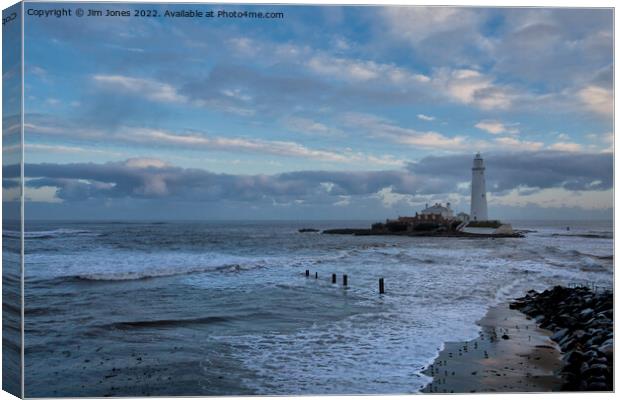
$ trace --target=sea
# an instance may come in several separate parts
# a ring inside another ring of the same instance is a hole
[[[512,221],[514,228],[526,231],[524,238],[460,238],[328,235],[314,232],[298,233],[299,228],[366,228],[373,221],[139,222],[27,222],[25,237],[25,393],[27,397],[94,396],[378,394],[406,394],[418,392],[432,379],[421,373],[432,362],[447,341],[471,340],[480,332],[476,322],[493,306],[529,292],[559,285],[587,285],[596,290],[613,289],[613,221]],[[385,294],[379,294],[379,278],[385,281]],[[15,237],[15,232],[4,230],[5,241]],[[348,286],[343,285],[343,274],[347,274]]]

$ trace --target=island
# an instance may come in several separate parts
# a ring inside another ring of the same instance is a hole
[[[499,220],[469,221],[462,216],[452,217],[449,204],[445,207],[438,203],[432,207],[428,207],[420,213],[413,216],[404,216],[372,224],[369,229],[351,228],[329,229],[321,231],[325,234],[335,234],[360,236],[375,235],[387,235],[436,237],[503,238],[520,238],[525,236],[523,232],[513,230],[511,225],[503,223]],[[443,209],[444,213],[437,213],[437,209]]]

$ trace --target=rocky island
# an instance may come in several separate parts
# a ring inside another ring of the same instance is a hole
[[[402,216],[394,220],[389,219],[382,223],[374,223],[369,229],[350,228],[330,229],[321,231],[325,234],[337,234],[363,236],[370,235],[430,236],[437,237],[470,237],[474,238],[487,237],[503,238],[510,237],[524,237],[523,233],[512,229],[511,224],[505,224],[497,220],[471,221],[462,213],[454,217],[448,203],[446,207],[438,203],[432,207],[428,207],[420,213],[416,213],[414,217]]]

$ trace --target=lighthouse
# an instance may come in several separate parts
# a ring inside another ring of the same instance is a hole
[[[485,178],[484,173],[485,169],[483,160],[479,152],[474,156],[472,172],[471,195],[471,207],[470,218],[475,221],[484,221],[488,220],[486,190]]]

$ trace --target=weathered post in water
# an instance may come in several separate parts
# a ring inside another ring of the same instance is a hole
[[[315,272],[315,279],[318,279],[318,272]]]
[[[384,282],[384,278],[380,278],[379,281],[379,292],[380,294],[384,294],[385,293]]]
[[[334,272],[332,275],[332,283],[335,284],[336,282],[336,275]]]
[[[306,270],[305,273],[306,277],[309,277],[309,270]]]
[[[345,274],[343,274],[343,286],[347,286],[348,284],[348,276]]]

